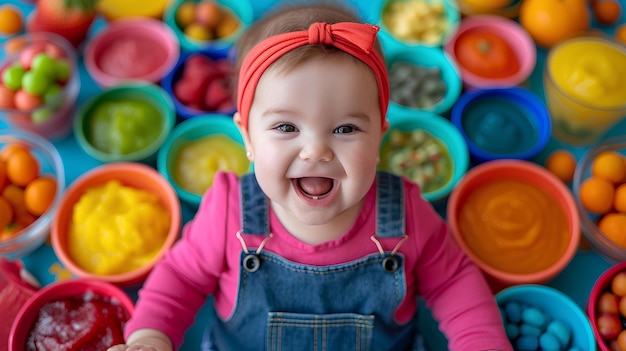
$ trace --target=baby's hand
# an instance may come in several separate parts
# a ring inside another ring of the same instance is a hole
[[[162,332],[152,329],[140,329],[131,334],[126,341],[126,344],[113,346],[105,351],[172,351],[173,349],[172,344],[167,336]]]

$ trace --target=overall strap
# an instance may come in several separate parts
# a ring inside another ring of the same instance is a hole
[[[405,202],[403,181],[401,177],[385,171],[377,171],[377,200],[376,237],[381,238],[399,238],[405,236]]]
[[[265,235],[270,232],[269,217],[269,202],[266,196],[260,187],[254,173],[247,173],[240,178],[241,218],[241,233],[246,234],[254,234]]]

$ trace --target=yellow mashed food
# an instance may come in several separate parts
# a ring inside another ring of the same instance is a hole
[[[137,269],[152,260],[165,242],[170,226],[170,215],[155,194],[123,185],[118,181],[110,181],[106,184],[88,189],[74,206],[68,242],[71,256],[77,265],[90,272],[101,275],[110,275],[123,273]]]

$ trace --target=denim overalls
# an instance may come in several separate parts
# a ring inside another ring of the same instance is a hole
[[[241,237],[243,249],[241,254],[239,288],[235,310],[230,320],[216,319],[207,329],[203,343],[203,350],[231,350],[235,351],[262,350],[426,350],[422,338],[417,334],[417,318],[405,325],[398,325],[393,318],[394,313],[406,294],[404,260],[403,255],[396,252],[404,237],[404,192],[401,178],[385,172],[379,172],[377,176],[378,183],[377,206],[377,238],[399,238],[399,245],[391,252],[385,252],[375,239],[372,244],[380,251],[351,262],[328,266],[313,266],[295,263],[270,252],[263,251],[263,243],[259,248],[249,249]],[[269,204],[252,173],[241,178],[242,224],[242,233],[264,235],[269,241]]]

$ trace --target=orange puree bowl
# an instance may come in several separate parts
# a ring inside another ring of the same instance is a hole
[[[528,161],[508,159],[487,162],[470,169],[450,194],[447,209],[447,218],[451,233],[463,250],[481,269],[494,292],[509,286],[521,284],[542,284],[552,279],[566,267],[576,253],[580,238],[579,213],[572,194],[562,182],[542,167]]]
[[[179,237],[181,226],[181,210],[179,200],[171,185],[154,168],[140,163],[126,162],[115,162],[99,166],[82,175],[71,184],[64,193],[51,225],[51,239],[53,250],[63,265],[77,277],[107,282],[120,286],[134,286],[143,282],[156,263],[166,254]],[[143,193],[137,194],[137,189]]]
[[[118,313],[114,316],[103,317],[103,320],[97,321],[96,317],[92,314],[87,315],[74,310],[75,315],[70,320],[75,326],[79,324],[82,328],[74,331],[79,334],[83,334],[83,329],[99,327],[115,329],[118,333],[124,326],[125,320],[134,313],[134,304],[130,297],[121,289],[109,283],[99,281],[80,279],[73,279],[60,282],[55,282],[42,288],[30,297],[21,308],[11,326],[8,349],[10,351],[21,351],[27,349],[26,345],[32,330],[36,323],[41,310],[46,304],[71,299],[77,302],[76,306],[80,306],[80,301],[94,300],[106,306],[111,305]],[[49,321],[49,323],[61,322],[62,318],[58,318],[57,322]],[[104,337],[100,342],[106,342]],[[104,312],[112,311],[108,309]]]

